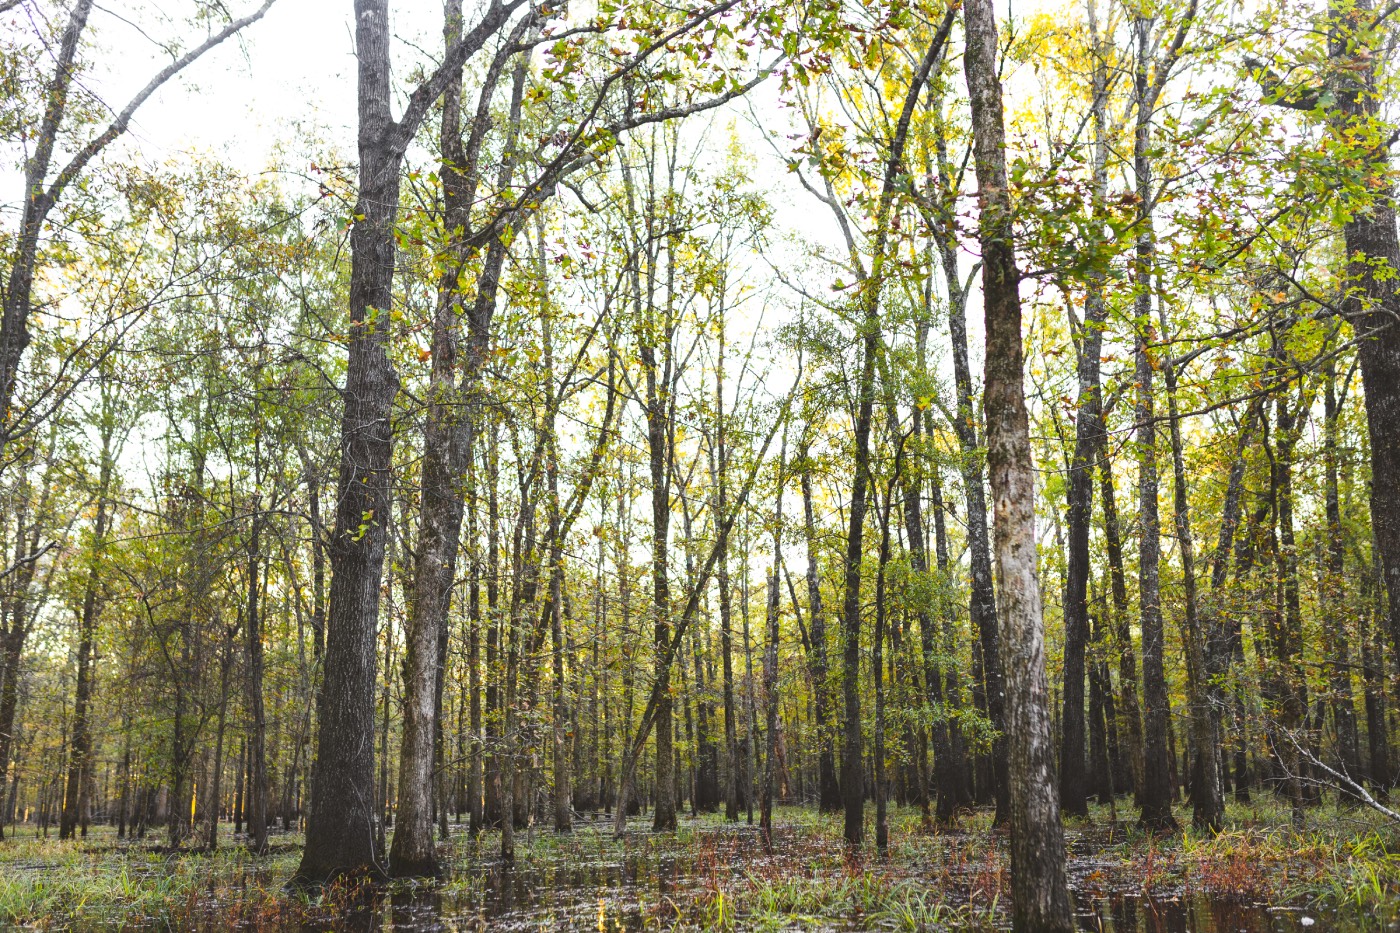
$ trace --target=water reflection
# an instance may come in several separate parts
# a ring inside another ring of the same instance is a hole
[[[299,912],[263,914],[232,913],[212,897],[199,929],[210,933],[229,929],[285,931],[289,933],[424,933],[435,930],[468,933],[562,930],[612,933],[673,928],[685,918],[694,930],[704,898],[720,884],[750,872],[775,878],[790,876],[795,865],[808,870],[824,857],[818,846],[802,853],[800,839],[786,840],[786,861],[763,855],[755,836],[742,830],[717,833],[690,856],[678,856],[639,837],[626,855],[601,843],[596,850],[586,841],[552,852],[548,849],[513,867],[487,857],[485,849],[467,848],[455,874],[441,885],[370,887],[342,893],[318,921],[301,924]],[[1296,910],[1201,894],[1147,897],[1125,891],[1088,893],[1092,853],[1076,853],[1079,878],[1087,891],[1077,896],[1077,927],[1086,933],[1400,933],[1400,903],[1390,906],[1381,916]],[[896,928],[894,918],[856,920],[850,917],[791,917],[784,929],[822,930],[836,933],[885,933]],[[128,916],[117,923],[92,923],[84,929],[159,929],[161,925]],[[261,869],[244,875],[243,885],[270,888],[277,880]],[[816,875],[836,882],[840,869],[829,866]],[[752,929],[742,918],[735,918],[733,929]],[[1010,925],[1004,911],[998,920]]]
[[[333,929],[359,931],[455,931],[594,930],[603,933],[669,928],[684,910],[686,898],[697,896],[700,880],[694,866],[671,859],[628,858],[622,861],[523,869],[497,865],[478,866],[476,876],[442,887],[395,890],[351,916],[338,918]],[[1078,927],[1087,933],[1400,933],[1400,906],[1381,917],[1320,913],[1207,896],[1146,897],[1129,894],[1083,897],[1078,900]],[[817,929],[852,933],[883,928],[848,924],[835,919]],[[811,918],[805,918],[802,929],[812,929]],[[741,918],[735,928],[746,929]]]
[[[1270,907],[1262,904],[1204,895],[1148,898],[1130,894],[1079,900],[1078,925],[1081,930],[1097,933],[1392,933],[1400,930],[1400,906],[1379,916]]]

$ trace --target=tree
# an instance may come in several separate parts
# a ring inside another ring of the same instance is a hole
[[[1024,395],[1020,297],[1007,172],[1001,83],[997,69],[998,33],[991,0],[966,0],[964,9],[967,44],[964,61],[972,112],[975,166],[979,190],[978,234],[982,250],[984,313],[987,342],[984,397],[989,471],[994,501],[994,547],[998,574],[1000,643],[1004,652],[1008,741],[1014,929],[1028,931],[1072,931],[1073,919],[1065,876],[1065,852],[1057,789],[1052,777],[1053,755],[1044,654],[1043,620],[1036,566],[1033,469]]]
[[[157,72],[105,127],[87,139],[55,173],[52,168],[56,151],[63,133],[77,129],[78,116],[71,112],[70,97],[78,71],[78,51],[94,4],[92,0],[75,0],[60,40],[53,71],[43,90],[44,111],[37,127],[26,127],[25,140],[33,140],[33,150],[24,165],[25,197],[8,269],[0,319],[0,407],[7,412],[6,423],[0,435],[0,452],[18,434],[33,427],[15,421],[12,412],[21,363],[32,338],[30,328],[34,284],[41,259],[40,244],[51,213],[71,187],[82,180],[91,162],[126,131],[137,110],[160,88],[208,52],[262,18],[276,0],[268,0],[248,15],[231,21]]]

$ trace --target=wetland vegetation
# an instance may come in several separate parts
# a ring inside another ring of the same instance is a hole
[[[676,834],[654,834],[640,818],[618,839],[609,821],[583,821],[566,837],[545,828],[521,837],[513,865],[501,862],[492,833],[473,840],[462,831],[444,854],[448,869],[441,882],[333,887],[312,895],[284,887],[299,858],[300,833],[275,833],[264,857],[235,846],[220,852],[177,851],[96,831],[79,848],[22,836],[0,856],[0,923],[37,929],[346,930],[761,930],[900,931],[1006,929],[1009,885],[1004,833],[993,832],[989,814],[972,815],[957,832],[931,832],[913,811],[895,814],[888,858],[850,859],[837,822],[801,809],[781,808],[775,816],[773,852],[764,853],[758,828],[713,817],[683,818]],[[1165,837],[1145,835],[1132,823],[1113,823],[1105,807],[1067,825],[1068,866],[1078,929],[1151,933],[1268,933],[1314,929],[1360,933],[1391,930],[1399,920],[1400,863],[1393,830],[1351,808],[1319,810],[1314,831],[1294,834],[1285,810],[1275,805],[1256,809],[1231,806],[1232,831],[1206,839],[1191,832]]]

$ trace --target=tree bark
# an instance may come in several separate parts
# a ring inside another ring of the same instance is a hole
[[[1322,593],[1324,606],[1328,606],[1333,636],[1329,674],[1338,763],[1343,773],[1358,782],[1366,778],[1360,761],[1359,740],[1352,683],[1350,623],[1344,582],[1345,560],[1345,540],[1341,514],[1338,474],[1339,464],[1338,427],[1339,411],[1334,362],[1329,358],[1324,364],[1325,393],[1324,400],[1324,503],[1327,545]],[[1345,791],[1355,798],[1355,792]]]
[[[997,812],[995,823],[1005,822],[1008,803],[1006,725],[1004,708],[1005,696],[989,533],[983,467],[983,454],[977,432],[977,413],[973,390],[966,324],[966,297],[958,270],[958,245],[952,232],[950,216],[946,231],[938,240],[949,303],[948,318],[958,412],[952,424],[960,446],[960,471],[964,490],[970,573],[969,614],[979,642],[982,662],[981,688],[988,717],[997,734],[993,740],[989,771]],[[944,191],[951,189],[951,167],[942,170]],[[946,156],[939,161],[947,166]]]
[[[1075,446],[1070,467],[1067,516],[1067,560],[1064,593],[1065,649],[1060,766],[1061,807],[1069,814],[1086,815],[1088,790],[1085,769],[1084,685],[1086,645],[1089,637],[1088,583],[1090,572],[1089,533],[1092,520],[1094,472],[1104,437],[1100,383],[1101,349],[1107,314],[1103,273],[1093,270],[1086,280],[1085,315],[1078,342],[1078,394],[1075,423]],[[1090,0],[1089,20],[1093,43],[1092,112],[1094,131],[1092,193],[1096,231],[1103,231],[1107,184],[1107,63],[1099,34],[1095,4]]]
[[[256,855],[266,854],[268,843],[268,811],[269,785],[266,758],[266,720],[263,702],[263,636],[260,599],[261,591],[261,534],[262,516],[255,505],[248,547],[248,576],[247,609],[245,621],[246,648],[245,695],[249,718],[249,774],[246,795],[247,841],[249,850]]]
[[[1376,547],[1373,551],[1373,566],[1365,578],[1363,592],[1368,598],[1361,614],[1362,626],[1361,645],[1368,746],[1368,773],[1373,794],[1383,799],[1388,795],[1391,783],[1389,740],[1389,727],[1385,691],[1383,633],[1386,604],[1379,551]]]
[[[886,590],[887,579],[886,570],[890,555],[890,516],[894,490],[894,476],[886,488],[884,507],[879,514],[880,530],[875,599],[875,624],[873,633],[871,658],[875,705],[875,717],[873,735],[873,772],[876,813],[875,824],[877,853],[882,859],[888,855],[889,843],[885,732],[886,708],[884,665],[884,647],[887,617]],[[900,457],[896,456],[895,471],[898,475],[902,465]]]
[[[844,572],[843,623],[843,695],[846,713],[841,781],[845,815],[844,838],[849,849],[859,849],[863,840],[864,766],[862,756],[860,678],[860,595],[864,524],[870,480],[870,442],[875,396],[875,372],[881,344],[880,294],[885,275],[887,241],[894,195],[905,173],[904,150],[913,113],[936,62],[942,59],[944,46],[956,12],[950,7],[932,38],[909,87],[892,139],[884,168],[882,188],[876,212],[873,250],[869,273],[861,280],[861,364],[854,431],[854,470],[849,508]]]
[[[1134,138],[1134,175],[1138,203],[1136,244],[1133,266],[1134,281],[1136,408],[1136,441],[1138,450],[1140,627],[1142,632],[1144,719],[1144,759],[1139,791],[1140,825],[1152,832],[1174,829],[1177,824],[1171,811],[1172,791],[1167,735],[1170,715],[1170,700],[1165,675],[1164,625],[1160,597],[1160,527],[1158,505],[1157,437],[1153,384],[1155,368],[1149,346],[1154,338],[1152,316],[1152,281],[1155,245],[1152,223],[1153,186],[1150,135],[1153,102],[1148,77],[1150,49],[1149,22],[1140,16],[1134,24],[1138,45],[1135,75],[1136,115]]]
[[[722,519],[728,512],[728,456],[724,410],[724,356],[725,346],[724,317],[721,309],[718,324],[718,343],[715,376],[715,412],[714,441],[711,459],[712,486],[714,490],[714,509],[718,526],[716,575],[718,591],[722,664],[724,727],[728,773],[725,785],[725,818],[727,822],[737,822],[741,791],[741,773],[737,729],[737,712],[734,693],[732,599],[729,571],[729,525]]]
[[[114,465],[113,436],[115,431],[114,390],[106,381],[104,371],[101,389],[101,422],[99,428],[101,447],[96,509],[79,626],[79,639],[68,774],[60,826],[60,839],[71,838],[88,805],[85,790],[91,767],[92,741],[90,708],[92,697],[95,669],[94,651],[99,611],[100,568],[108,531],[111,488]]]
[[[328,548],[332,570],[323,686],[318,704],[319,731],[305,846],[297,877],[307,883],[325,882],[343,875],[381,875],[383,870],[375,837],[373,732],[378,611],[388,517],[392,446],[391,411],[400,381],[387,354],[395,258],[394,237],[402,151],[395,144],[391,112],[388,0],[355,0],[359,95],[359,195],[351,237],[350,337],[341,432],[341,452],[335,525]]]
[[[376,663],[375,642],[389,508],[392,447],[391,415],[400,380],[387,354],[392,318],[396,220],[403,155],[431,106],[447,88],[455,71],[510,19],[523,0],[493,1],[474,28],[450,47],[440,68],[414,91],[400,121],[390,115],[391,74],[388,0],[355,0],[358,69],[358,112],[359,194],[351,236],[350,322],[335,527],[329,546],[332,572],[323,688],[318,701],[319,731],[305,846],[297,877],[302,883],[320,883],[343,875],[384,874],[375,837],[372,733]]]
[[[1400,325],[1400,294],[1396,289],[1395,272],[1400,269],[1400,245],[1388,147],[1361,141],[1375,134],[1384,139],[1390,130],[1378,125],[1382,121],[1378,71],[1383,29],[1369,22],[1374,16],[1369,0],[1352,4],[1337,2],[1330,7],[1329,78],[1335,85],[1337,105],[1330,112],[1329,127],[1345,153],[1357,153],[1359,177],[1340,189],[1346,219],[1343,229],[1347,258],[1347,285],[1345,308],[1359,339],[1357,349],[1371,444],[1371,515],[1388,601],[1387,626],[1394,650],[1400,656]]]
[[[965,745],[959,721],[951,714],[962,707],[960,679],[958,665],[955,661],[944,668],[945,686],[943,697],[948,743],[947,754],[944,761],[934,760],[934,777],[937,787],[935,814],[938,821],[946,825],[953,821],[957,809],[971,798],[966,779]],[[934,524],[935,560],[939,576],[946,582],[950,580],[950,562],[943,493],[937,465],[932,470],[930,487]],[[943,613],[940,650],[945,658],[957,657],[954,613],[950,604]],[[926,677],[930,675],[926,667]]]
[[[989,473],[994,500],[994,543],[1000,595],[1000,646],[1005,652],[1006,720],[1008,739],[1013,928],[1018,931],[1072,931],[1074,926],[1065,873],[1065,851],[1054,772],[1049,693],[1045,670],[1043,623],[1037,567],[1033,467],[1024,391],[1019,273],[1014,252],[1011,199],[1007,176],[1002,92],[998,69],[998,32],[991,0],[964,0],[967,41],[964,62],[971,109],[978,196],[986,345],[984,395]]]
[[[778,659],[781,592],[782,553],[781,549],[783,489],[786,469],[786,435],[782,445],[778,466],[773,519],[773,560],[767,597],[766,618],[766,640],[763,671],[766,715],[766,748],[764,766],[764,778],[760,825],[766,849],[771,852],[773,843],[773,810],[775,794],[779,726]]]
[[[1278,611],[1274,614],[1270,641],[1278,667],[1274,674],[1277,684],[1280,726],[1288,735],[1276,736],[1275,745],[1285,771],[1284,777],[1292,803],[1292,818],[1295,829],[1301,829],[1304,818],[1303,806],[1305,801],[1303,762],[1299,744],[1306,741],[1308,703],[1305,676],[1302,667],[1303,633],[1298,574],[1298,560],[1293,517],[1294,507],[1293,462],[1297,443],[1312,402],[1311,393],[1304,388],[1297,412],[1293,411],[1287,397],[1281,394],[1277,400],[1275,442],[1271,483],[1278,529],[1278,545],[1275,551],[1279,603]]]
[[[836,772],[833,727],[831,722],[825,610],[821,598],[812,479],[812,463],[805,448],[798,457],[802,467],[800,482],[803,500],[804,533],[807,553],[806,579],[808,596],[809,635],[810,644],[809,667],[812,684],[813,715],[817,732],[818,758],[818,806],[821,813],[835,813],[841,808],[840,790]]]
[[[1173,490],[1174,520],[1183,577],[1184,599],[1184,638],[1186,650],[1193,756],[1191,791],[1193,806],[1193,825],[1199,830],[1217,833],[1224,827],[1224,799],[1221,784],[1221,754],[1211,693],[1205,634],[1200,614],[1193,536],[1190,521],[1186,469],[1176,391],[1176,371],[1169,365],[1164,368],[1169,414],[1169,426],[1174,478]],[[1159,317],[1166,332],[1165,310],[1159,305]]]

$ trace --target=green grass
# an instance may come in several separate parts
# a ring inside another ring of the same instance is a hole
[[[311,907],[310,901],[283,892],[281,883],[295,869],[297,850],[289,845],[266,857],[254,858],[241,848],[231,846],[212,854],[189,852],[166,854],[143,845],[121,843],[109,827],[94,827],[87,838],[72,842],[35,838],[25,835],[0,843],[0,925],[90,929],[121,927],[179,929],[198,917],[226,911],[255,927],[284,920]]]

